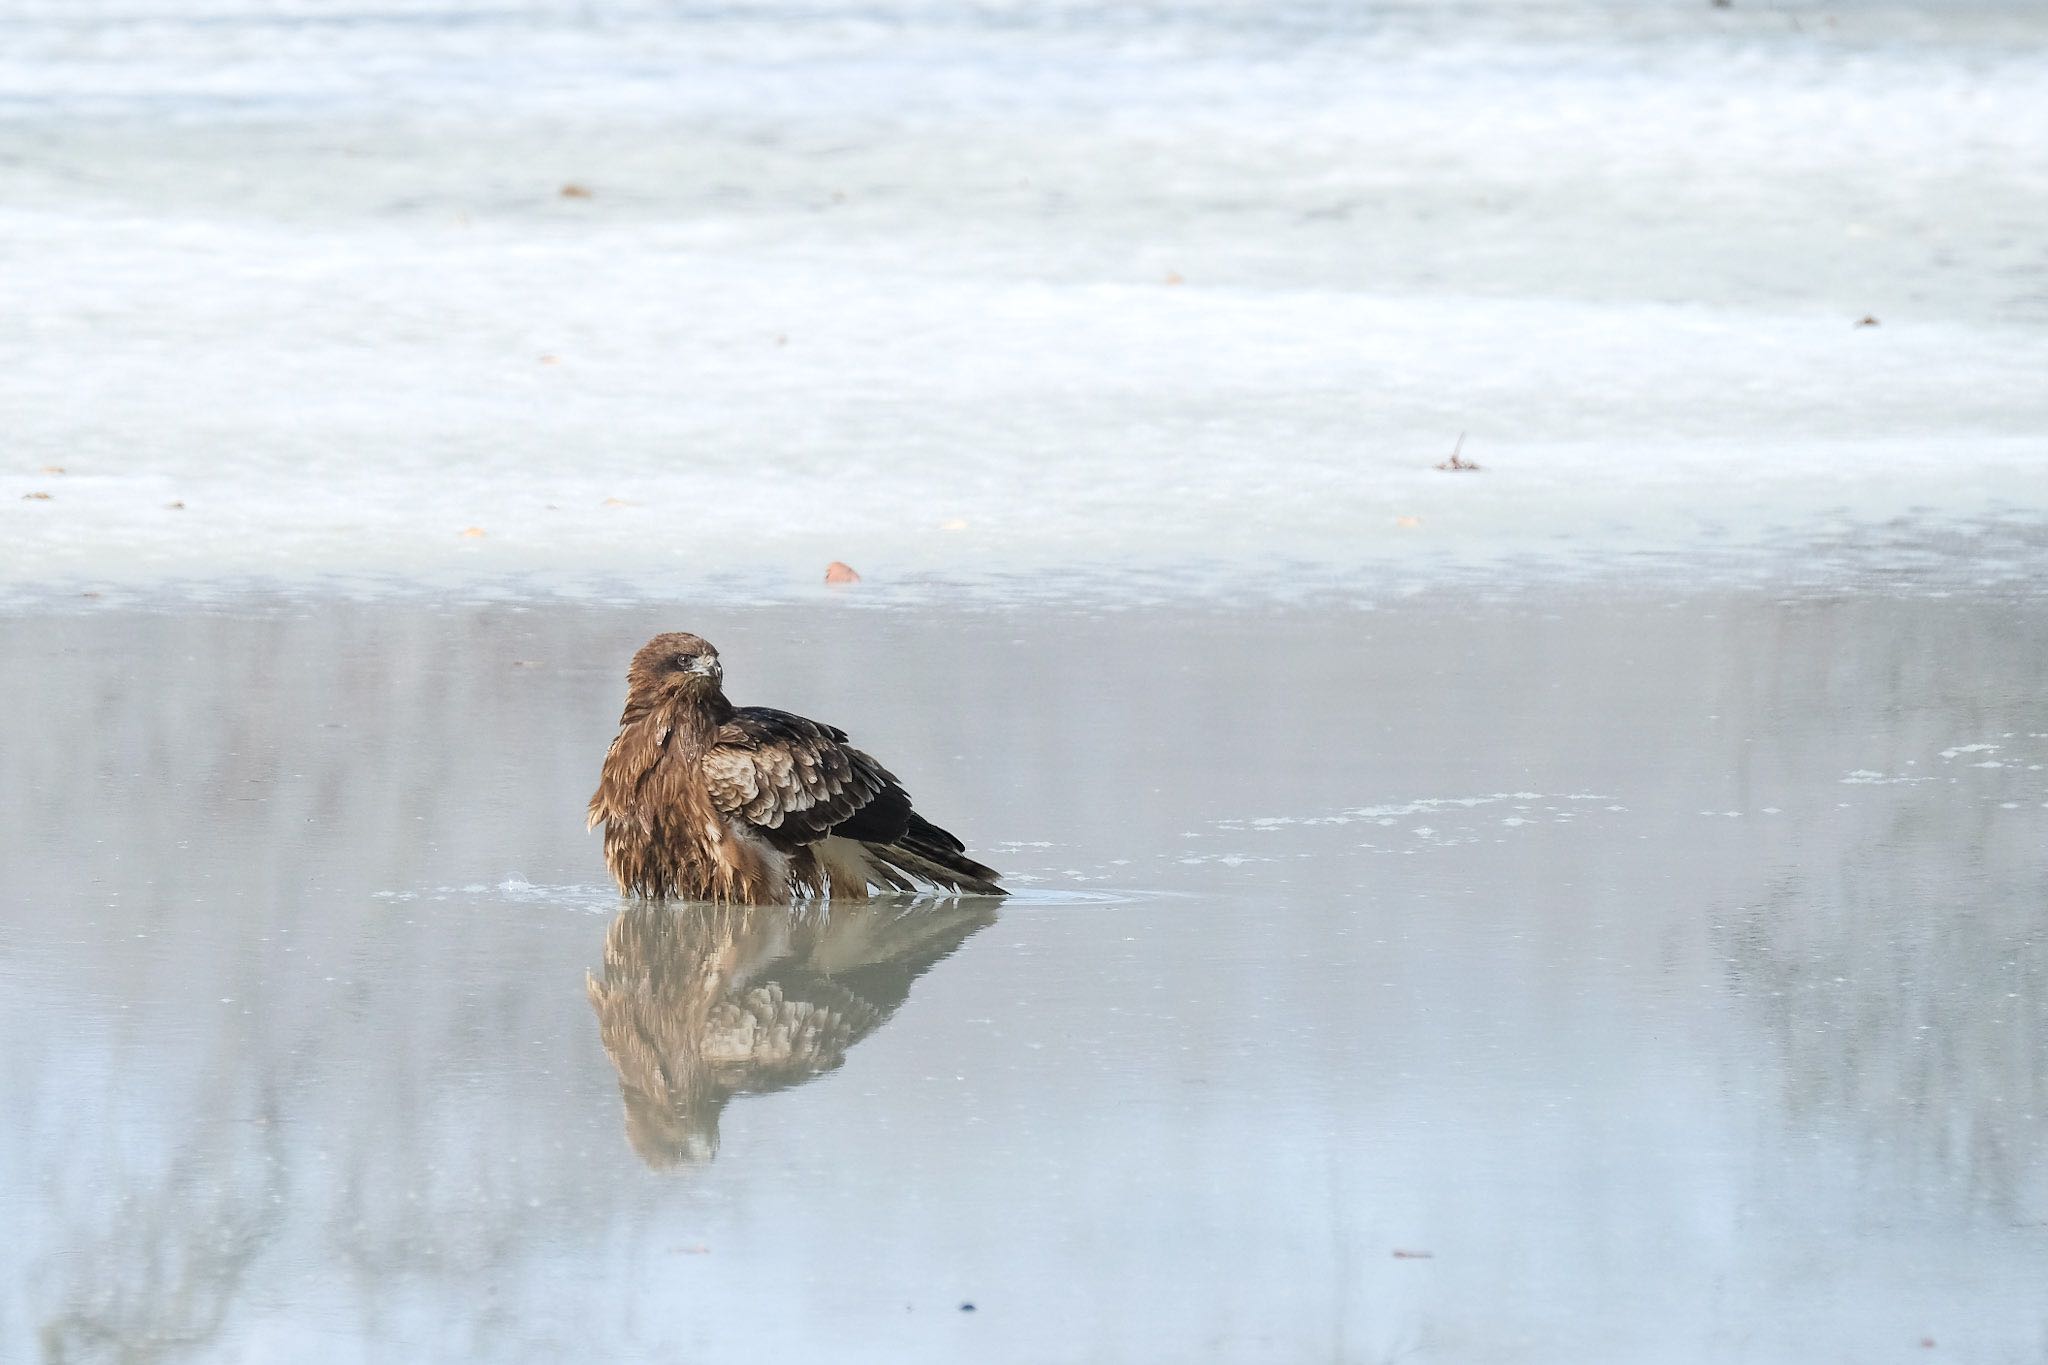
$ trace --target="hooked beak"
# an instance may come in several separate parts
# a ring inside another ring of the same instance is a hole
[[[688,671],[708,676],[716,682],[722,680],[723,671],[721,662],[715,657],[700,655],[693,658],[690,662]]]

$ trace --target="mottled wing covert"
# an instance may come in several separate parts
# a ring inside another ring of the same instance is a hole
[[[759,829],[775,843],[790,848],[817,841],[831,831],[856,839],[887,842],[903,835],[911,803],[894,777],[866,754],[848,745],[843,731],[792,714],[767,708],[742,708],[722,726],[700,765],[714,807]]]

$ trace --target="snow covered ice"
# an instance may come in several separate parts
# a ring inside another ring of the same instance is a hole
[[[1080,4],[872,5],[13,3],[0,7],[1,589],[208,579],[478,581],[525,573],[552,587],[814,580],[825,560],[964,581],[1010,569],[1167,570],[1243,580],[1282,560],[1341,582],[1348,569],[1598,565],[1646,552],[1716,554],[2025,522],[2048,492],[2047,13],[2034,6],[1791,6],[1194,4],[1136,11]],[[1480,474],[1435,472],[1461,432]]]

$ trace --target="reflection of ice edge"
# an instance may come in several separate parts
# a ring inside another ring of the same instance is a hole
[[[1230,830],[1261,830],[1294,825],[1343,825],[1362,822],[1393,825],[1403,816],[1472,808],[1504,802],[1518,802],[1517,809],[1526,809],[1540,801],[1612,802],[1614,798],[1603,794],[1585,793],[1553,795],[1531,792],[1512,792],[1469,797],[1423,798],[1401,803],[1352,808],[1330,815],[1303,817],[1261,817],[1248,820],[1224,820],[1213,822],[1215,828]],[[1552,811],[1561,813],[1555,822],[1569,820],[1573,814],[1559,807],[1547,807]],[[1610,804],[1605,809],[1619,811],[1625,807]],[[1531,823],[1524,818],[1515,823]]]
[[[1399,851],[1474,843],[1489,834],[1501,838],[1493,825],[1482,826],[1455,820],[1458,815],[1483,807],[1508,804],[1514,812],[1498,819],[1498,829],[1516,829],[1539,824],[1570,825],[1588,811],[1623,812],[1626,808],[1604,793],[1549,794],[1523,791],[1460,797],[1421,798],[1402,802],[1349,808],[1333,813],[1311,816],[1275,816],[1214,821],[1211,828],[1226,833],[1269,834],[1292,828],[1348,826],[1358,824],[1390,829],[1400,827],[1404,819],[1420,816],[1451,816],[1446,829],[1427,823],[1408,826]],[[1234,852],[1167,855],[1181,865],[1213,864],[1232,867],[1253,862],[1278,862],[1279,856]],[[1396,851],[1370,840],[1361,840],[1355,847],[1381,852]],[[1211,836],[1199,831],[1183,832],[1182,839],[1203,839]],[[1307,852],[1296,852],[1294,858],[1314,856]]]
[[[2039,799],[2045,794],[2036,783],[2031,791],[2015,789],[2029,783],[2023,774],[2048,771],[2048,764],[2014,752],[2026,746],[2016,741],[2048,739],[2048,732],[2001,732],[1995,742],[1986,740],[1957,744],[1938,751],[1925,770],[1913,773],[1891,773],[1870,769],[1855,769],[1837,780],[1841,786],[1879,786],[1932,783],[1956,785],[1971,774],[1963,770],[1984,771],[1986,781],[2006,779],[2006,789],[1994,795],[2013,798],[1998,801],[2003,809],[2019,809],[2031,800],[2048,809],[2048,800]],[[1921,769],[1920,759],[1905,759],[1904,767]]]

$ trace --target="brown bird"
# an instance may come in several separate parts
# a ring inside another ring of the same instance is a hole
[[[834,727],[770,708],[734,708],[721,691],[723,672],[716,649],[695,634],[670,633],[656,636],[635,655],[628,670],[628,698],[588,810],[590,828],[603,823],[606,864],[623,891],[633,895],[749,904],[786,903],[805,894],[864,900],[872,887],[904,892],[926,887],[988,895],[1004,895],[995,871],[965,856],[962,841],[918,815],[897,779]]]

